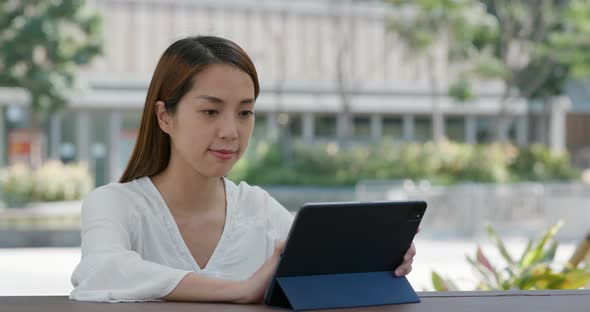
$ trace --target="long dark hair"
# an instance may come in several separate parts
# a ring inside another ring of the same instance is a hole
[[[120,179],[121,184],[145,176],[150,176],[160,173],[167,167],[170,157],[170,136],[160,129],[156,114],[156,101],[163,101],[168,112],[175,113],[179,101],[192,88],[196,75],[208,65],[213,64],[229,64],[247,73],[252,78],[256,99],[259,93],[259,83],[257,73],[253,63],[244,50],[235,43],[227,39],[211,36],[199,36],[185,38],[177,41],[167,48],[161,57],[156,68],[148,89],[137,140],[130,159],[125,170]]]

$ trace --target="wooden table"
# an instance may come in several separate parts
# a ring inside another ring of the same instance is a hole
[[[574,291],[541,291],[467,292],[419,292],[422,302],[417,304],[393,305],[361,308],[341,309],[350,312],[362,311],[383,312],[387,311],[394,312],[398,311],[411,312],[433,311],[438,312],[509,312],[513,311],[520,312],[530,311],[539,312],[590,312],[590,290],[578,290]],[[149,312],[153,311],[190,312],[212,311],[245,312],[270,311],[280,311],[283,309],[275,309],[262,305],[246,305],[163,302],[137,303],[119,303],[115,304],[103,303],[73,302],[62,296],[45,296],[31,297],[25,296],[17,297],[0,297],[0,312],[71,312],[75,311],[86,312],[100,311],[113,312]]]

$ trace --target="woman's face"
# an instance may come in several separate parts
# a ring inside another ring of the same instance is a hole
[[[254,85],[251,77],[244,72],[230,65],[222,64],[213,64],[208,66],[196,75],[192,89],[182,98],[178,104],[176,112],[171,114],[159,107],[165,103],[161,102],[157,105],[160,128],[171,136],[171,159],[189,166],[203,176],[212,177],[220,177],[226,175],[243,154],[247,147],[254,127]]]

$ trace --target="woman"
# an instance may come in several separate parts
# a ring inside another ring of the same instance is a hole
[[[148,90],[137,142],[128,165],[119,182],[100,187],[89,194],[82,207],[82,258],[72,275],[73,290],[69,298],[76,300],[116,302],[157,300],[214,302],[259,303],[270,281],[292,221],[292,215],[265,191],[242,182],[238,185],[224,178],[246,149],[254,126],[254,105],[259,92],[258,77],[253,63],[241,48],[229,40],[210,36],[184,38],[174,43],[165,51],[158,64]],[[412,246],[395,274],[402,275],[409,274],[415,250]]]

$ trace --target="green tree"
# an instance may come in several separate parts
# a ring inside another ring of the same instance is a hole
[[[498,67],[489,78],[499,79],[505,84],[498,118],[496,124],[495,133],[498,140],[506,140],[511,121],[509,113],[512,105],[517,99],[541,99],[548,108],[555,95],[563,94],[563,86],[569,75],[569,64],[560,61],[560,51],[555,47],[550,39],[553,34],[565,34],[572,30],[563,28],[564,14],[568,8],[571,1],[565,0],[546,0],[540,1],[518,0],[483,0],[488,12],[498,20],[499,30],[496,37],[486,43],[486,48],[490,53],[491,64]]]
[[[461,71],[460,78],[450,91],[457,97],[471,94],[469,81],[479,79],[500,80],[503,84],[503,90],[498,117],[495,124],[495,135],[497,140],[503,141],[507,140],[508,130],[512,122],[510,112],[515,102],[524,98],[528,100],[534,99],[543,102],[545,111],[549,111],[556,95],[561,95],[565,84],[569,79],[587,75],[590,71],[590,57],[585,52],[590,45],[590,2],[581,0],[448,0],[441,1],[427,0],[407,1],[403,0],[387,0],[392,3],[410,5],[413,9],[416,22],[401,28],[401,34],[410,47],[418,47],[413,51],[422,51],[436,40],[448,40],[451,57],[453,48],[469,53],[455,54],[468,60],[459,66]],[[463,29],[452,26],[455,20],[474,19],[468,8],[483,8],[485,13],[481,15],[482,26],[468,27]]]
[[[87,6],[83,0],[38,0],[30,1],[8,0],[0,2],[0,86],[22,88],[30,93],[32,127],[38,127],[40,122],[49,114],[63,108],[68,102],[69,94],[76,85],[76,70],[81,65],[87,64],[96,56],[102,53],[101,18]]]
[[[546,53],[550,53],[555,54],[557,59],[563,66],[568,68],[569,76],[575,79],[587,79],[590,75],[590,54],[587,52],[590,48],[590,2],[583,0],[571,0],[568,5],[563,11],[560,26],[559,28],[549,33],[548,38],[548,45]]]
[[[467,71],[464,67],[468,65],[464,60],[471,58],[475,58],[480,49],[480,43],[487,41],[489,37],[494,37],[497,30],[495,19],[491,18],[480,1],[474,0],[387,0],[393,9],[394,17],[389,20],[389,30],[397,34],[409,51],[412,58],[423,58],[427,61],[428,77],[433,114],[434,139],[438,141],[442,138],[444,131],[443,117],[439,107],[441,88],[439,81],[440,71],[437,75],[437,53],[443,53],[442,58],[446,64],[452,64]],[[467,100],[472,97],[467,77],[462,73],[449,89],[449,94],[459,100]]]

